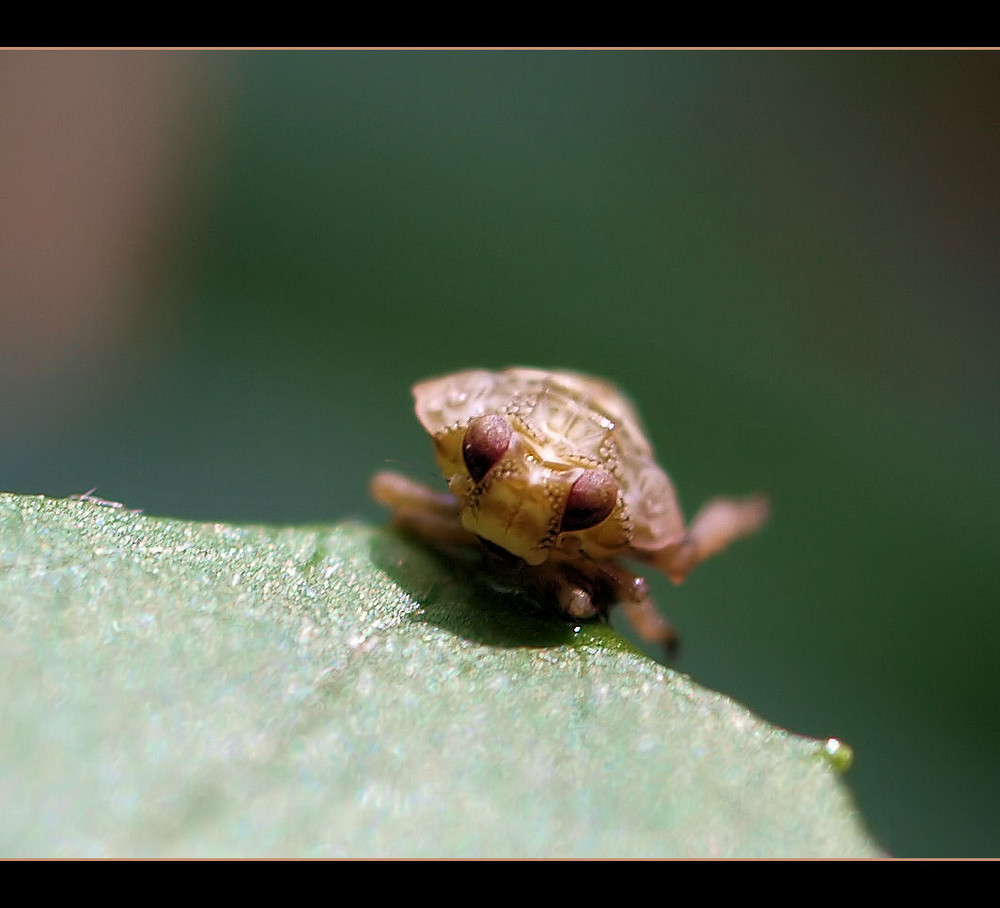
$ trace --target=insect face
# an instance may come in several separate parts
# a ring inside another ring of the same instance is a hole
[[[461,521],[464,528],[532,564],[543,563],[565,533],[579,533],[596,527],[611,515],[619,501],[618,485],[609,471],[598,467],[590,468],[547,457],[509,418],[496,413],[472,419],[462,438],[462,459],[465,469],[451,478],[450,487],[459,499]]]

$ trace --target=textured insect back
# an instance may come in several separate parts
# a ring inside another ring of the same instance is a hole
[[[630,518],[630,546],[641,551],[660,549],[685,533],[685,525],[673,485],[664,471],[648,457],[631,457],[626,453],[622,458],[623,474],[628,478],[624,490],[625,498]]]
[[[605,460],[610,449],[608,445],[616,425],[609,418],[587,406],[587,401],[571,395],[563,388],[551,380],[541,390],[531,410],[524,415],[524,419],[542,450],[548,452],[551,459],[559,458],[586,466],[600,464]]]
[[[472,370],[418,383],[413,388],[416,414],[426,430],[433,435],[466,425],[472,419],[485,413],[497,396],[495,392],[499,376],[495,373],[479,370]]]

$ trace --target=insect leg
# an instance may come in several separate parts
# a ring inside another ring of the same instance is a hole
[[[476,538],[462,527],[456,500],[452,495],[433,490],[400,474],[383,472],[375,475],[371,482],[371,492],[375,499],[392,510],[394,525],[434,545],[443,546],[468,545]]]
[[[676,649],[678,641],[677,634],[673,626],[659,611],[650,597],[646,580],[614,562],[600,563],[603,585],[608,586],[616,604],[621,607],[624,615],[641,639],[648,643],[659,644],[670,650]]]
[[[376,501],[394,510],[403,507],[420,509],[425,511],[446,514],[457,513],[457,503],[453,495],[436,491],[401,474],[390,472],[380,472],[373,477],[370,484],[370,490]]]
[[[768,517],[769,507],[766,497],[759,496],[741,500],[720,498],[711,500],[697,514],[687,531],[678,541],[650,554],[647,558],[676,583],[680,583],[696,565],[722,550],[737,539],[754,533],[762,527]]]

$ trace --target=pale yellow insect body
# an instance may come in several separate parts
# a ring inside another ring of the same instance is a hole
[[[451,546],[483,542],[489,551],[510,557],[528,567],[519,574],[534,592],[553,594],[561,611],[575,618],[605,614],[611,605],[622,603],[644,638],[669,642],[674,634],[649,600],[645,583],[614,560],[626,555],[651,563],[678,582],[696,564],[737,538],[757,530],[766,517],[766,503],[761,497],[740,501],[717,499],[707,505],[687,530],[670,479],[657,463],[633,404],[606,381],[576,373],[515,367],[500,372],[469,370],[417,383],[413,389],[417,417],[433,439],[437,461],[452,495],[440,495],[397,474],[379,474],[373,481],[374,497],[394,509],[397,523],[436,545]]]
[[[413,388],[417,416],[434,440],[439,466],[461,504],[461,522],[466,529],[535,564],[543,562],[553,547],[576,547],[595,559],[608,558],[629,548],[648,550],[660,548],[685,532],[671,481],[653,459],[653,453],[633,405],[607,382],[575,373],[516,368],[501,372],[467,371],[419,383]],[[621,490],[612,513],[596,526],[560,536],[560,521],[571,486],[584,472],[598,466],[610,472]],[[478,485],[472,481],[462,455],[465,430],[475,418],[494,414],[507,417],[513,429],[509,450]]]

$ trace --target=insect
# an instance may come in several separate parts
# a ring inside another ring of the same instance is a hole
[[[544,598],[570,619],[605,618],[612,607],[620,606],[641,637],[649,642],[674,646],[676,633],[650,599],[647,582],[620,563],[624,557],[651,565],[679,584],[696,565],[738,538],[756,532],[767,518],[768,504],[762,496],[742,499],[713,498],[686,528],[672,483],[656,461],[634,406],[618,389],[603,380],[576,373],[513,367],[499,372],[472,369],[420,382],[413,387],[416,415],[433,440],[437,462],[450,491],[438,492],[397,473],[378,473],[371,482],[375,499],[392,509],[396,525],[439,548],[479,546],[492,569],[534,598]]]

